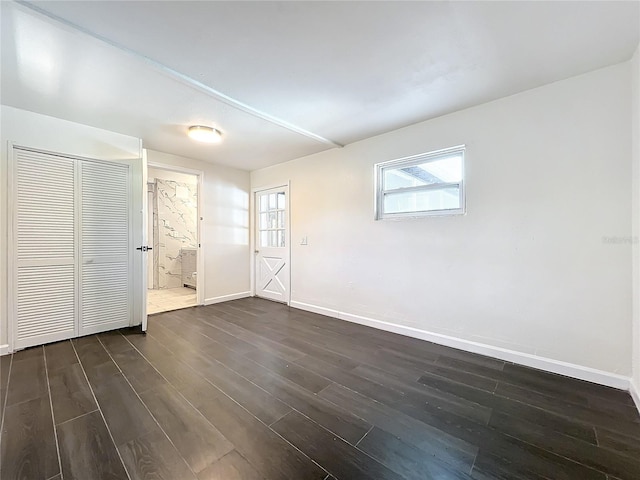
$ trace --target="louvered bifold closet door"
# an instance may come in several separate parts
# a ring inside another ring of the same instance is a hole
[[[13,239],[15,243],[13,260],[15,264],[13,271],[13,308],[14,348],[21,348],[68,338],[74,335],[76,321],[75,222],[75,160],[18,149],[14,149],[15,206]]]
[[[132,312],[132,299],[131,295],[132,281],[129,267],[131,251],[130,201],[130,173],[129,166],[125,164],[90,162],[86,161],[79,164],[81,183],[81,201],[80,278],[80,335],[84,335],[117,328],[129,326]]]

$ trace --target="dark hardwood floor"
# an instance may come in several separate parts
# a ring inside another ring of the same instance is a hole
[[[628,393],[551,374],[294,309],[261,299],[244,299],[216,305],[188,309],[151,316],[147,336],[130,329],[33,348],[0,358],[0,404],[2,419],[0,478],[4,480],[196,479],[203,480],[513,479],[640,480],[640,418]]]

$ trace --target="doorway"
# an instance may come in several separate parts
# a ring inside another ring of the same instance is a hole
[[[289,213],[289,190],[287,185],[254,192],[254,203],[256,212],[255,219],[256,223],[255,250],[255,295],[264,298],[289,304],[290,298],[290,264]]]
[[[154,314],[198,305],[200,240],[199,223],[199,175],[149,165],[147,179],[148,211],[147,233],[152,251],[148,258],[147,285],[147,314]]]

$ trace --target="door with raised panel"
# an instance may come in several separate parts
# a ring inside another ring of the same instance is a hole
[[[288,186],[284,186],[271,189],[255,192],[256,227],[255,244],[255,295],[277,301],[288,303],[290,298],[289,236],[288,201]]]
[[[10,337],[13,350],[26,347],[137,324],[141,321],[135,304],[143,300],[143,266],[135,247],[143,238],[142,218],[137,211],[143,194],[139,160],[106,161],[76,158],[14,146],[11,166],[13,174],[12,193],[12,228],[10,297],[11,301]]]

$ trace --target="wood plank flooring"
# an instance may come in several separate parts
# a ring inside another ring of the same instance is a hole
[[[0,416],[2,420],[0,474],[2,480],[63,480],[139,479],[190,480],[527,479],[631,480],[640,478],[640,417],[628,393],[571,379],[290,308],[260,299],[246,299],[165,313],[150,317],[148,335],[131,328],[33,348],[0,358]]]

